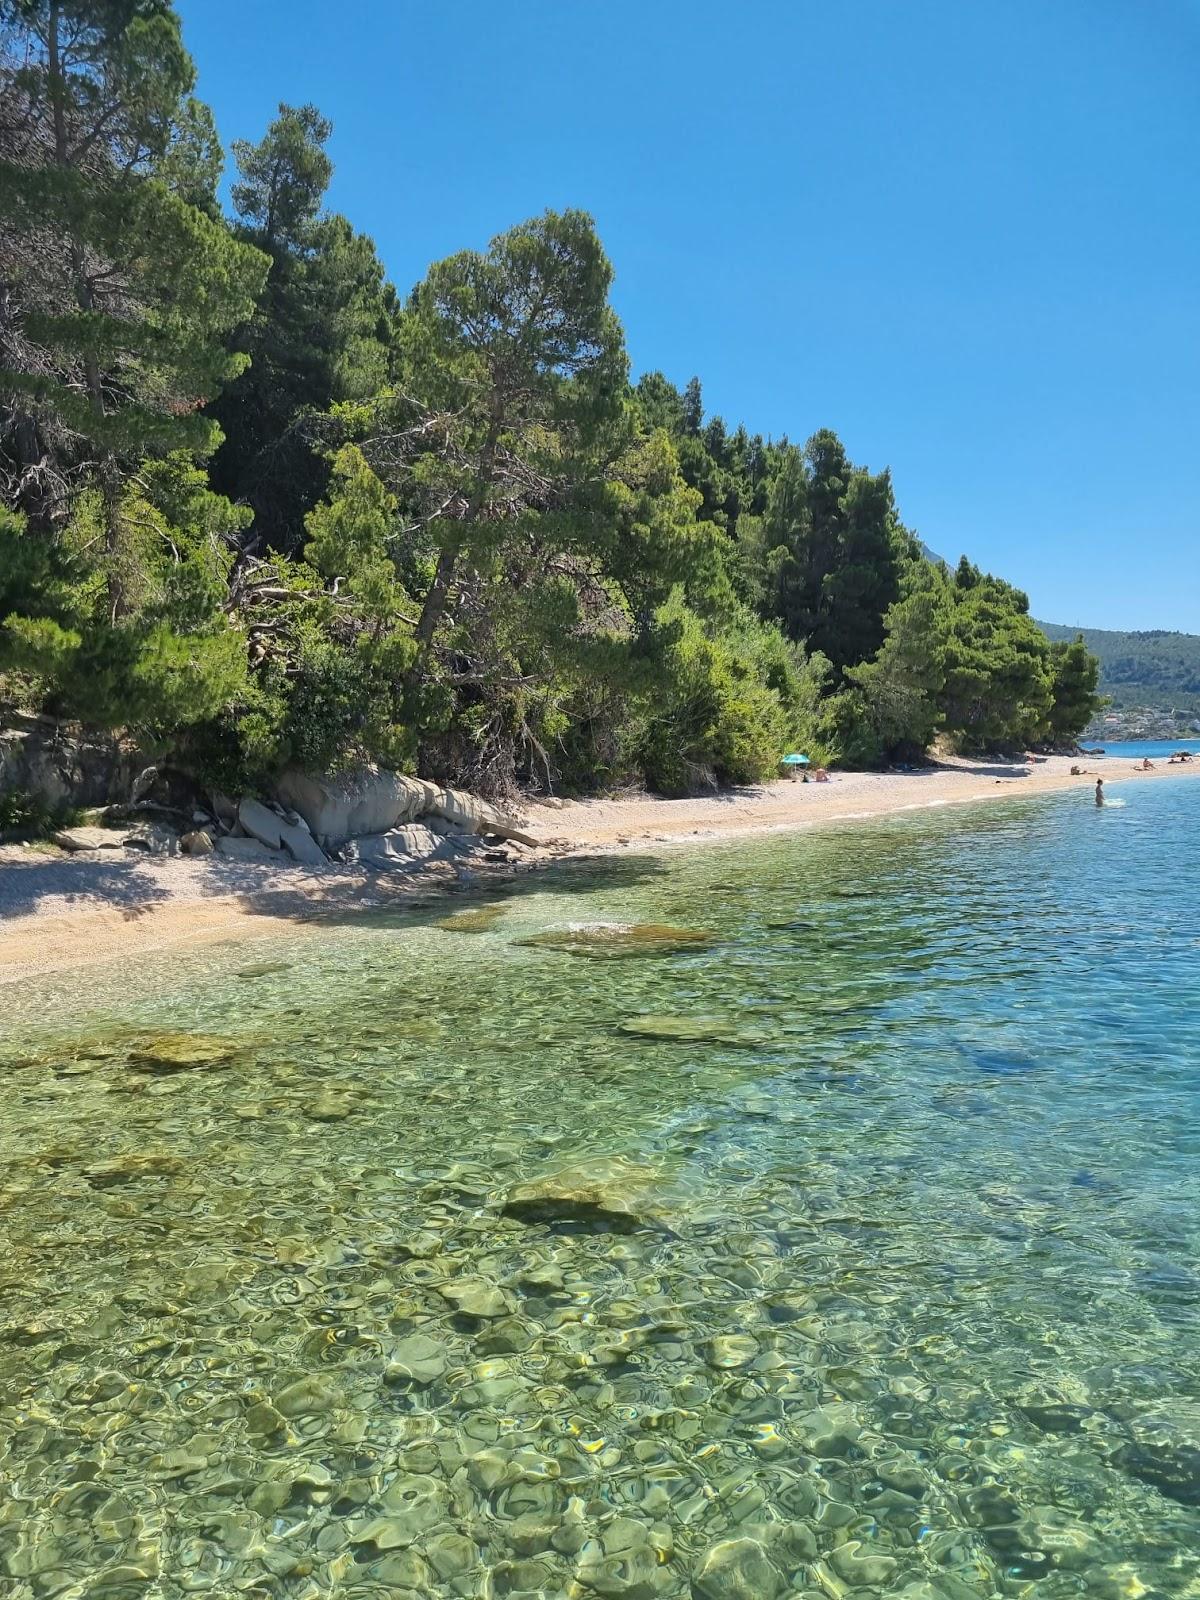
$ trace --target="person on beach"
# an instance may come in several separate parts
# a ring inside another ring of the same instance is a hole
[[[1104,806],[1103,785],[1103,778],[1098,778],[1095,790],[1095,804],[1098,806]]]
[[[1153,770],[1153,764],[1148,758],[1144,757],[1140,765],[1140,769],[1135,767],[1135,770],[1139,770],[1146,771]]]

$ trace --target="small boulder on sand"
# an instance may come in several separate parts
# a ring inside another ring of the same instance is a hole
[[[124,840],[123,831],[93,826],[80,826],[59,830],[52,835],[53,842],[62,849],[72,853],[80,853],[107,849],[116,850],[121,848]]]
[[[245,862],[273,862],[278,863],[283,859],[280,851],[272,849],[256,838],[224,836],[217,841],[216,849],[221,855]]]

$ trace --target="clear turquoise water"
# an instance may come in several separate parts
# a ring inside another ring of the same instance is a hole
[[[1164,759],[1179,751],[1187,751],[1194,754],[1200,750],[1200,733],[1190,739],[1166,740],[1135,740],[1121,741],[1100,739],[1083,741],[1088,748],[1103,748],[1108,759],[1115,761],[1126,758],[1132,761],[1147,757],[1153,760]]]
[[[1200,783],[1113,784],[1127,805],[1097,812],[1087,796],[943,810],[875,825],[565,868],[515,888],[486,932],[444,931],[438,909],[169,956],[8,992],[0,1045],[0,1593],[15,1600],[47,1596],[691,1596],[1126,1597],[1200,1594],[1200,851]],[[631,959],[593,959],[514,941],[579,922],[666,923],[712,930],[711,944]],[[591,1161],[636,1213],[506,1214],[515,1185]],[[212,1036],[209,1064],[169,1073],[141,1071],[158,1029]],[[699,1039],[653,1039],[621,1030],[643,1016],[686,1018]]]

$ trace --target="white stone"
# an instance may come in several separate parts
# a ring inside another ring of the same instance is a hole
[[[429,809],[432,817],[443,820],[464,833],[492,836],[535,848],[540,847],[541,841],[522,829],[517,819],[507,816],[489,802],[460,790],[446,788],[438,791]]]
[[[238,806],[238,821],[247,834],[273,850],[279,849],[282,844],[280,819],[274,812],[260,802],[249,797],[240,799]]]
[[[153,820],[142,821],[122,836],[125,847],[143,851],[154,856],[174,856],[180,853],[180,837],[176,830],[165,823]]]
[[[433,786],[412,777],[370,767],[329,777],[315,776],[292,770],[284,773],[276,786],[280,799],[303,818],[313,835],[327,837],[331,848],[339,846],[353,838],[382,834],[401,823],[413,820],[426,811]]]
[[[459,790],[445,788],[438,791],[428,809],[435,817],[442,818],[465,833],[481,833],[495,830],[494,826],[505,821],[497,809],[488,802]]]
[[[303,864],[319,866],[328,864],[326,856],[314,839],[306,826],[284,822],[281,826],[280,831],[283,848],[297,861]]]
[[[120,849],[124,836],[121,831],[89,826],[82,826],[58,831],[52,835],[53,842],[66,851],[74,853],[106,849]]]
[[[294,859],[305,865],[324,865],[327,857],[313,839],[307,826],[292,823],[274,809],[248,797],[239,802],[238,819],[248,834],[273,850],[283,848]]]

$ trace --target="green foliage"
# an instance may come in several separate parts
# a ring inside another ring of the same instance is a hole
[[[802,458],[792,450],[771,489],[765,521],[765,534],[775,578],[774,608],[787,631],[843,669],[870,658],[883,642],[883,615],[899,596],[903,566],[916,555],[896,516],[889,473],[873,475],[850,464],[839,440],[826,429],[812,437]]]
[[[251,355],[250,367],[209,408],[225,437],[212,465],[215,488],[252,506],[259,538],[284,551],[295,552],[301,540],[305,516],[327,488],[327,464],[318,446],[322,436],[320,416],[339,402],[372,397],[389,381],[400,306],[369,237],[356,233],[344,217],[321,214],[333,168],[324,146],[333,128],[315,107],[282,105],[261,142],[235,141],[233,150],[241,177],[232,190],[239,237],[267,254],[271,266],[253,313],[233,334],[234,344]]]
[[[44,840],[59,829],[69,826],[78,820],[79,810],[66,802],[51,804],[43,796],[18,789],[11,789],[0,793],[0,842]]]
[[[943,717],[942,700],[945,685],[949,610],[939,585],[932,581],[892,604],[884,618],[885,640],[873,659],[847,671],[847,679],[861,691],[864,719],[876,737],[880,753],[913,755],[921,753],[931,742]]]
[[[1052,702],[1052,680],[1047,639],[1028,615],[1027,597],[1002,581],[981,573],[963,560],[949,589],[951,608],[946,644],[943,724],[969,749],[1037,743],[1048,735]]]
[[[120,534],[114,548],[96,534],[109,518],[98,494],[81,495],[61,540],[49,542],[31,533],[24,519],[9,512],[0,516],[0,672],[16,672],[36,681],[47,704],[59,714],[104,727],[132,729],[153,743],[212,715],[237,696],[246,675],[246,642],[223,614],[231,556],[226,541],[246,519],[205,487],[205,476],[178,453],[164,461],[145,463],[142,472],[126,481],[110,519]],[[125,606],[115,615],[109,601],[113,568],[118,563]]]
[[[1103,703],[1097,692],[1101,663],[1089,651],[1081,634],[1074,641],[1053,643],[1050,648],[1051,688],[1052,703],[1049,714],[1049,736],[1054,743],[1071,742],[1078,738]]]
[[[731,627],[718,633],[710,632],[677,592],[657,611],[647,647],[655,669],[639,755],[641,767],[652,786],[666,793],[686,793],[706,783],[748,783],[775,776],[797,726],[803,694],[799,667],[779,633],[743,616]]]
[[[224,336],[250,309],[268,264],[258,252],[234,241],[211,207],[216,174],[210,118],[187,95],[194,76],[172,8],[159,0],[129,0],[102,6],[83,0],[27,0],[4,7],[22,66],[9,72],[8,92],[26,113],[22,131],[0,173],[0,220],[13,242],[15,302],[25,308],[15,352],[0,380],[17,399],[12,439],[22,456],[58,441],[74,454],[81,443],[99,462],[184,447],[209,451],[218,435],[197,409],[242,368],[245,358],[224,348]],[[39,518],[44,508],[31,498],[25,508]]]
[[[241,139],[233,142],[231,149],[242,177],[232,188],[233,207],[261,245],[274,259],[286,250],[305,250],[311,239],[322,199],[334,171],[324,147],[332,132],[332,124],[311,104],[296,108],[281,102],[278,116],[258,146]]]

